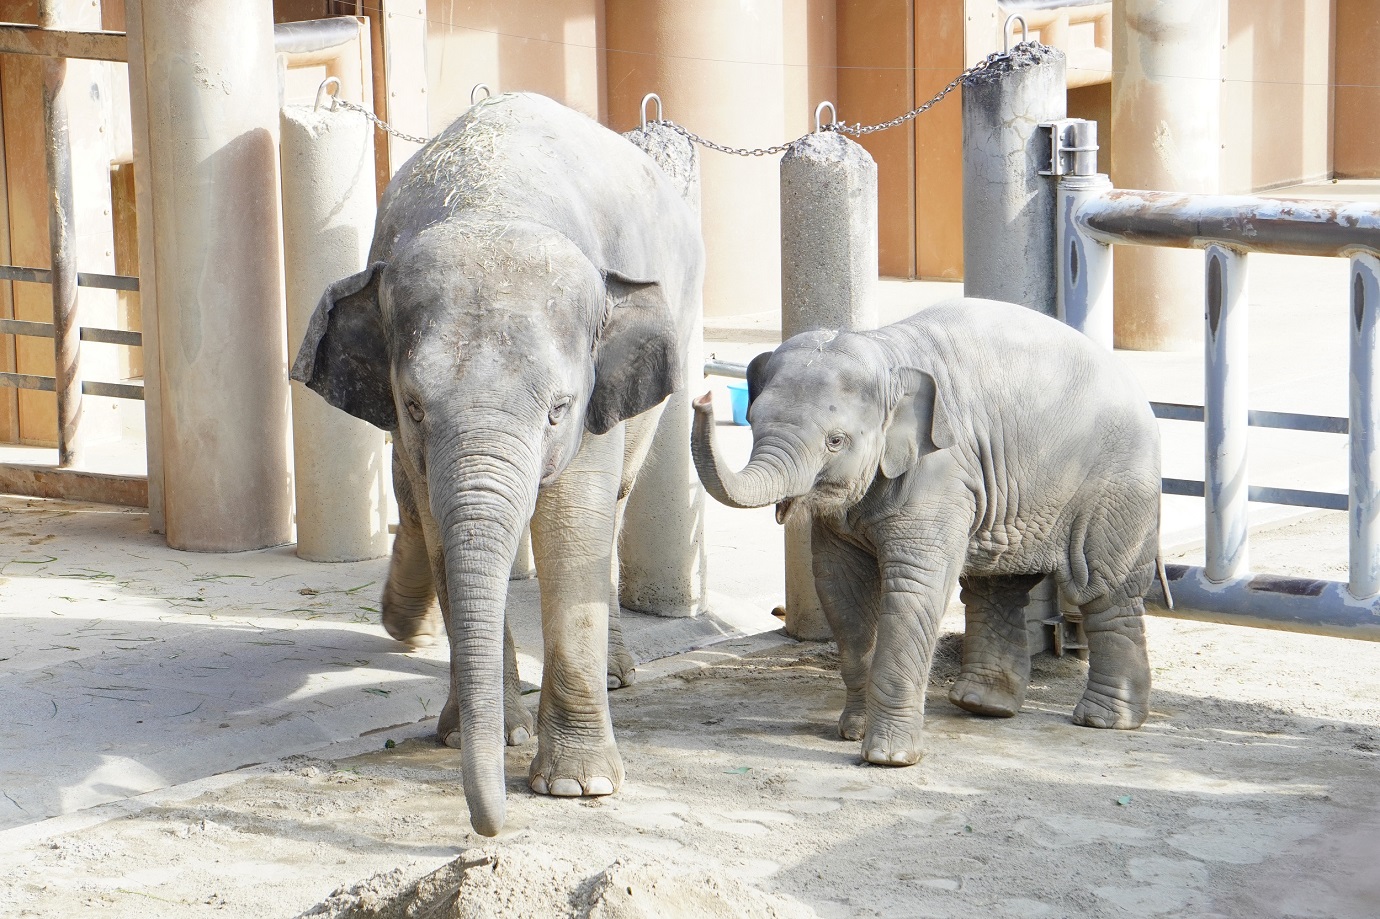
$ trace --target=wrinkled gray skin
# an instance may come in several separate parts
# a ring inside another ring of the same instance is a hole
[[[493,836],[504,824],[504,744],[527,740],[533,723],[519,696],[515,656],[504,618],[508,576],[523,528],[529,523],[541,592],[545,667],[530,788],[562,796],[612,794],[624,779],[607,705],[607,687],[631,681],[633,667],[617,629],[615,545],[623,508],[667,395],[679,386],[692,319],[698,308],[703,258],[697,220],[653,161],[616,133],[543,97],[516,93],[481,102],[418,152],[392,180],[380,206],[368,270],[332,285],[318,307],[292,373],[337,407],[394,432],[394,480],[401,516],[382,604],[384,626],[398,640],[423,644],[445,627],[451,647],[451,691],[438,720],[438,737],[461,750],[465,792],[475,830]]]
[[[936,305],[900,323],[865,333],[804,332],[751,362],[748,377],[754,450],[740,473],[726,469],[714,446],[712,408],[707,397],[697,400],[693,447],[700,476],[709,494],[734,507],[777,505],[778,521],[798,512],[812,515],[813,568],[821,603],[837,639],[848,700],[838,723],[841,737],[860,740],[868,762],[906,766],[920,759],[925,690],[943,609],[958,581],[968,616],[961,671],[949,699],[963,709],[985,715],[1012,716],[1020,709],[1030,674],[1023,606],[1039,577],[1050,573],[1085,615],[1090,669],[1087,688],[1073,715],[1076,724],[1135,729],[1147,716],[1150,678],[1144,638],[1142,598],[1156,569],[1159,519],[1159,434],[1147,402],[1111,354],[1057,321],[1012,304],[964,298]]]

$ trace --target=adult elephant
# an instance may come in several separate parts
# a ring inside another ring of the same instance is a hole
[[[474,829],[493,836],[504,824],[504,744],[525,741],[532,725],[518,695],[515,659],[504,621],[508,576],[524,526],[530,524],[541,593],[544,662],[537,749],[528,778],[533,791],[563,796],[612,794],[624,778],[607,705],[607,687],[630,679],[631,661],[608,625],[617,614],[614,555],[621,512],[667,396],[678,388],[702,285],[703,255],[697,220],[667,176],[629,141],[546,97],[507,93],[476,105],[407,162],[390,183],[380,204],[368,269],[331,285],[313,315],[292,374],[340,409],[394,433],[394,482],[401,515],[382,603],[384,624],[394,638],[421,643],[439,631],[442,616],[451,649],[450,694],[437,723],[440,739],[461,749],[464,787]]]

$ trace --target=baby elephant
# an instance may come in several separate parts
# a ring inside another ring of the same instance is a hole
[[[1022,705],[1030,670],[1023,607],[1033,586],[1048,573],[1084,613],[1090,666],[1088,685],[1072,716],[1080,726],[1132,729],[1147,719],[1150,678],[1143,627],[1143,599],[1157,565],[1160,487],[1158,428],[1145,398],[1111,353],[1054,319],[1014,304],[955,298],[874,332],[805,332],[753,360],[747,372],[754,448],[748,466],[736,473],[726,467],[713,440],[713,410],[708,395],[695,402],[694,459],[704,486],[718,501],[738,508],[776,504],[778,522],[802,512],[812,518],[813,568],[821,603],[838,642],[847,701],[838,725],[841,737],[862,740],[864,759],[875,764],[910,765],[920,758],[925,692],[940,620],[957,581],[967,616],[961,672],[949,698],[962,709],[985,715],[1012,716]]]

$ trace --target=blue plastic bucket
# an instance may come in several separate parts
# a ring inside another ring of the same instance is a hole
[[[748,409],[748,388],[745,381],[734,381],[727,384],[731,400],[733,420],[734,425],[748,425],[747,415]]]

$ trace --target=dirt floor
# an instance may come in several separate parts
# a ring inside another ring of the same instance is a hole
[[[427,720],[375,733],[349,744],[150,792],[125,802],[9,830],[0,839],[0,914],[5,916],[468,917],[968,916],[1021,917],[1375,917],[1380,911],[1380,645],[1160,619],[1149,621],[1155,688],[1152,718],[1139,732],[1102,732],[1072,726],[1068,716],[1080,693],[1086,668],[1076,660],[1038,657],[1026,710],[1012,720],[989,720],[963,714],[944,699],[956,670],[959,620],[951,615],[930,686],[927,757],[915,768],[889,769],[859,765],[857,744],[837,740],[834,724],[843,696],[831,648],[768,635],[659,662],[611,698],[628,780],[620,793],[607,799],[564,800],[535,797],[524,786],[532,745],[510,749],[508,829],[492,841],[470,832],[454,751],[434,745]],[[1256,560],[1282,572],[1302,560],[1299,544],[1332,555],[1344,518],[1324,514],[1255,540]],[[0,750],[0,766],[24,760],[24,749]]]

